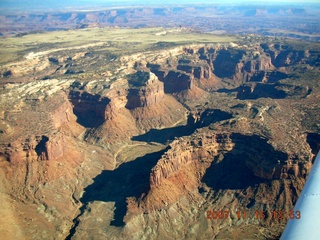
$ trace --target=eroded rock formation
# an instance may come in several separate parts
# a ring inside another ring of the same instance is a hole
[[[210,88],[219,86],[219,79],[224,78],[231,79],[238,83],[254,82],[273,83],[289,77],[286,71],[284,71],[283,67],[293,66],[295,64],[300,64],[307,63],[311,53],[302,51],[295,51],[290,47],[277,44],[273,45],[261,44],[261,46],[257,46],[253,49],[248,50],[243,48],[231,46],[201,47],[196,47],[184,48],[186,55],[175,64],[166,68],[155,63],[148,63],[147,67],[158,76],[160,80],[164,82],[165,86],[165,91],[169,93],[173,93],[188,89],[192,89],[195,85],[206,88]],[[312,58],[316,58],[316,55],[312,54]],[[177,83],[179,83],[179,87],[177,89]],[[167,69],[174,68],[170,70]]]
[[[250,181],[256,177],[260,179],[276,180],[285,179],[296,179],[305,178],[312,167],[311,156],[307,159],[294,160],[286,153],[276,150],[264,139],[256,135],[245,135],[237,133],[218,133],[209,131],[209,133],[201,134],[197,134],[192,137],[181,138],[170,144],[171,149],[166,152],[151,171],[150,178],[150,191],[146,197],[144,197],[140,204],[141,208],[150,210],[164,207],[173,203],[186,194],[186,192],[197,190],[200,186],[203,176],[207,175],[206,179],[211,179],[210,181],[205,180],[208,185],[219,186],[217,177],[209,175],[213,168],[219,169],[221,165],[228,164],[223,162],[233,161],[230,166],[230,171],[238,170],[232,167],[233,164],[240,166],[247,171],[248,179],[242,181]],[[224,183],[221,182],[219,187],[223,188]],[[222,169],[227,172],[227,165]],[[174,191],[169,191],[169,189],[174,189]]]
[[[139,107],[148,107],[154,104],[158,103],[162,101],[164,97],[164,84],[158,80],[158,79],[153,73],[145,72],[138,72],[133,75],[129,81],[131,87],[128,91],[128,95],[127,97],[128,101],[125,108],[132,109]],[[137,78],[137,80],[133,80],[132,78]],[[139,85],[143,82],[142,86]]]
[[[317,78],[319,69],[308,61],[317,57],[317,51],[295,51],[285,46],[267,43],[240,47],[236,44],[178,47],[158,53],[141,53],[119,58],[119,69],[107,73],[100,79],[80,78],[77,74],[75,79],[51,79],[20,84],[5,84],[1,90],[0,133],[0,164],[5,191],[14,198],[21,214],[22,229],[30,236],[39,236],[49,239],[57,234],[59,238],[73,237],[79,238],[87,237],[97,229],[87,231],[96,222],[103,239],[111,235],[140,238],[144,235],[148,238],[179,236],[192,229],[188,236],[192,240],[198,233],[205,239],[217,236],[231,227],[235,229],[245,226],[256,231],[257,222],[254,218],[238,219],[235,213],[239,208],[252,213],[256,209],[291,209],[298,197],[311,166],[313,157],[319,149],[319,127],[314,119],[319,119],[318,103],[319,89]],[[62,73],[78,61],[86,61],[87,54],[83,52],[69,59],[64,56],[56,56],[49,59],[50,68],[59,67]],[[208,221],[205,214],[208,209],[230,210],[230,218]],[[258,224],[264,226],[271,233],[276,221],[270,214]],[[14,76],[14,71],[8,70],[6,80]],[[309,69],[307,82],[302,74],[305,69]],[[31,220],[25,221],[30,216]]]
[[[150,185],[151,189],[156,188],[161,185],[164,179],[167,179],[173,176],[179,172],[181,168],[185,167],[186,165],[191,164],[197,162],[211,162],[214,157],[220,153],[232,150],[233,146],[229,134],[215,134],[211,136],[208,135],[204,136],[197,136],[197,138],[188,141],[184,141],[184,139],[177,140],[170,144],[171,148],[162,158],[152,170],[150,177]]]

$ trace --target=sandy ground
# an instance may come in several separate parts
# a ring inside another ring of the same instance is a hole
[[[6,193],[4,186],[4,180],[3,178],[4,174],[0,168],[0,205],[1,203],[0,212],[0,239],[5,240],[21,240],[25,239],[24,235],[20,228],[18,221],[17,221],[15,208],[13,203],[9,196]]]

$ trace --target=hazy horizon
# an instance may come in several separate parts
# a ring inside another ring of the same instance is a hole
[[[296,0],[280,0],[282,1],[272,0],[267,1],[265,0],[223,0],[225,1],[217,0],[211,0],[207,1],[201,0],[192,0],[187,2],[182,0],[168,1],[156,0],[151,2],[147,2],[140,0],[113,0],[109,1],[97,0],[71,0],[67,1],[63,0],[49,0],[45,1],[33,0],[2,0],[0,3],[0,8],[2,12],[9,11],[41,11],[63,10],[74,9],[72,10],[80,9],[92,9],[112,7],[139,6],[157,6],[180,5],[186,5],[203,4],[207,5],[211,4],[224,5],[251,5],[253,4],[270,6],[271,5],[277,5],[290,4],[295,5],[316,4],[320,3],[318,0],[308,0],[303,2]]]

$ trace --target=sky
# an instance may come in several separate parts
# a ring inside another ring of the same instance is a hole
[[[214,3],[244,3],[248,2],[263,3],[271,3],[269,2],[277,3],[281,2],[288,3],[304,3],[308,2],[315,3],[320,3],[320,0],[170,0],[154,0],[150,1],[140,0],[0,0],[0,5],[18,5],[22,4],[24,5],[29,4],[33,5],[34,4],[42,5],[59,4],[70,5],[75,4],[79,4],[79,5],[83,4],[87,5],[100,3],[98,4],[140,4],[147,3],[151,5],[154,4],[177,4],[202,3],[200,4],[207,3],[205,4]]]
[[[155,0],[151,1],[143,0],[0,0],[0,8],[2,11],[13,11],[17,10],[21,11],[26,10],[47,10],[66,9],[70,8],[75,9],[106,7],[125,6],[130,6],[157,5],[155,6],[178,4],[241,4],[245,5],[255,3],[260,4],[264,4],[269,5],[275,3],[279,4],[280,2],[285,3],[303,4],[310,3],[319,3],[320,5],[320,0],[170,0]]]

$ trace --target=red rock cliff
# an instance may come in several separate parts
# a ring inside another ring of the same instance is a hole
[[[211,162],[214,156],[216,156],[221,152],[226,151],[230,151],[233,146],[228,134],[215,134],[210,136],[209,135],[200,137],[195,140],[185,141],[181,139],[174,141],[171,145],[171,149],[161,158],[157,164],[152,170],[150,177],[150,183],[151,189],[160,186],[163,180],[175,175],[186,165],[193,162]]]
[[[150,106],[161,101],[164,97],[164,84],[158,80],[157,76],[155,74],[151,73],[147,73],[145,74],[149,75],[147,80],[142,87],[129,89],[127,98],[128,100],[126,107],[129,109],[133,109],[139,107],[145,107]]]

